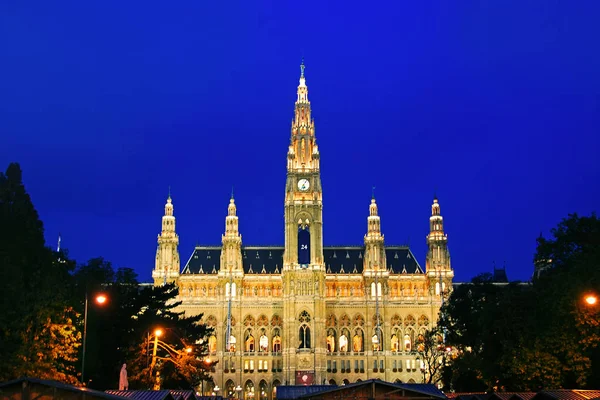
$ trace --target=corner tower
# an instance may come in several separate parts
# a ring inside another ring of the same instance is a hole
[[[228,207],[228,215],[226,216],[225,231],[224,235],[222,235],[222,245],[220,265],[220,272],[225,272],[229,274],[243,274],[241,244],[242,246],[242,237],[239,230],[238,218],[236,214],[237,209],[235,204],[233,192]]]
[[[162,218],[162,229],[157,241],[158,245],[156,255],[155,267],[152,273],[153,280],[155,285],[163,284],[174,281],[179,277],[180,266],[180,262],[178,250],[179,238],[175,230],[175,223],[174,210],[170,193],[165,206],[164,216]]]
[[[366,298],[369,306],[373,308],[373,321],[370,335],[373,354],[377,361],[378,366],[380,353],[383,348],[383,339],[384,337],[382,327],[384,323],[381,313],[380,307],[388,286],[389,273],[387,269],[386,256],[384,242],[384,236],[381,232],[381,222],[378,213],[378,209],[374,194],[373,194],[369,208],[368,225],[367,233],[364,238],[365,252],[363,267],[363,275],[365,290],[371,295]]]
[[[450,256],[447,243],[448,239],[444,231],[444,222],[440,210],[440,206],[436,195],[434,197],[430,221],[430,232],[427,236],[428,251],[426,259],[426,269],[430,284],[430,289],[435,296],[439,296],[442,302],[447,298],[452,288],[452,281],[454,273],[451,267]]]

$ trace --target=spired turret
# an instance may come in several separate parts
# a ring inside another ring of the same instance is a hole
[[[175,222],[174,209],[170,193],[170,190],[165,207],[164,215],[162,218],[162,229],[160,234],[158,235],[155,265],[152,275],[155,285],[176,281],[179,276],[180,266],[180,261],[178,249],[179,239],[175,229]]]
[[[242,257],[241,247],[242,243],[242,237],[239,231],[239,224],[237,214],[236,216],[237,209],[234,198],[233,193],[232,193],[228,207],[228,212],[225,223],[225,232],[222,236],[222,245],[220,267],[220,272],[223,273],[233,274],[231,273],[243,274]]]
[[[450,256],[447,242],[448,238],[444,231],[444,223],[437,196],[434,196],[431,212],[430,221],[430,232],[427,236],[428,251],[426,259],[426,270],[430,283],[430,287],[435,296],[439,296],[442,302],[447,298],[452,288],[452,281],[454,273],[451,267]]]

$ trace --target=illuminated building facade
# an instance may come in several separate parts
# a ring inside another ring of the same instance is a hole
[[[269,399],[279,384],[341,384],[376,378],[392,382],[421,382],[422,376],[415,348],[418,335],[435,323],[443,299],[451,289],[453,276],[438,198],[433,200],[425,270],[421,267],[408,246],[385,246],[375,197],[368,204],[367,229],[363,245],[348,247],[328,247],[323,245],[323,199],[320,175],[320,153],[316,143],[314,123],[302,64],[288,151],[284,206],[285,218],[285,244],[279,247],[243,246],[233,195],[229,202],[221,246],[197,246],[181,271],[172,199],[167,198],[153,276],[155,285],[175,281],[179,288],[182,307],[189,315],[203,313],[203,322],[215,328],[215,335],[209,339],[210,357],[219,360],[212,375],[223,396],[236,396],[235,389],[239,384],[243,398]]]

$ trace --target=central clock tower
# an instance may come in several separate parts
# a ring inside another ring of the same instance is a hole
[[[314,121],[311,116],[311,108],[304,73],[304,66],[302,62],[300,80],[297,92],[297,99],[295,105],[295,115],[292,123],[290,143],[287,156],[287,179],[285,199],[285,243],[284,268],[293,270],[299,268],[324,269],[322,235],[322,191],[320,175],[320,155],[316,142]]]
[[[311,116],[311,110],[304,72],[305,66],[302,62],[294,117],[292,121],[290,142],[287,157],[287,177],[285,193],[285,245],[282,274],[284,303],[284,331],[283,356],[285,360],[284,380],[289,384],[303,384],[302,377],[320,385],[326,375],[324,362],[326,350],[325,325],[325,269],[323,252],[322,197],[322,189],[320,175],[320,155],[316,142],[314,121]]]

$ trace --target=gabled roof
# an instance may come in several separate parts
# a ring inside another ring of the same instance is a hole
[[[325,394],[331,394],[337,392],[350,391],[361,387],[362,386],[367,386],[373,384],[384,387],[390,390],[390,392],[395,392],[399,390],[402,390],[439,399],[447,399],[446,395],[438,389],[432,384],[414,384],[392,383],[376,379],[371,379],[369,380],[363,381],[340,386],[331,386],[331,388],[315,393],[310,393],[297,397],[299,399],[306,399],[317,398]]]
[[[580,390],[576,389],[572,390],[566,389],[559,389],[555,390],[545,390],[537,393],[531,400],[544,400],[548,399],[561,400],[589,400],[594,399],[600,396],[600,390]]]
[[[534,392],[494,392],[489,395],[488,400],[498,399],[503,400],[529,400],[537,394]]]
[[[181,400],[183,396],[177,395],[172,395],[169,390],[107,390],[104,392],[115,395],[120,396],[120,398],[125,398],[139,400]]]
[[[86,388],[77,387],[56,381],[39,379],[37,378],[24,377],[17,379],[0,383],[0,394],[9,392],[10,388],[17,388],[21,390],[25,386],[39,386],[53,389],[53,391],[58,391],[74,393],[74,395],[69,394],[69,398],[75,399],[77,394],[81,395],[81,399],[92,399],[94,398],[110,400],[123,400],[126,398],[110,394]],[[56,398],[66,397],[64,395]]]
[[[282,271],[284,246],[242,246],[242,253],[244,274],[278,274]],[[364,246],[327,246],[323,248],[326,272],[333,274],[362,274],[363,268]],[[220,269],[221,246],[197,246],[183,269],[181,274],[217,274]],[[386,246],[386,268],[390,273],[401,274],[420,274],[424,272],[408,246]]]
[[[180,396],[182,400],[195,400],[196,398],[195,392],[192,390],[169,390],[172,395],[175,396]]]

